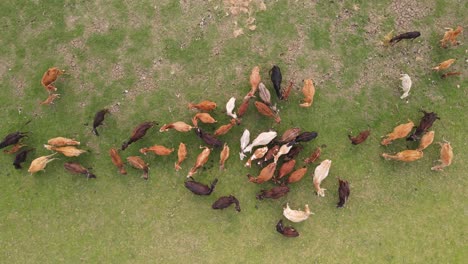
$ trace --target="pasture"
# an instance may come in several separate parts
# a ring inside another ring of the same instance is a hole
[[[1,137],[18,130],[31,132],[25,143],[35,148],[20,171],[13,168],[13,155],[0,153],[0,249],[0,263],[302,263],[461,263],[467,259],[467,162],[468,107],[466,83],[466,31],[459,36],[460,45],[442,49],[439,44],[446,27],[467,26],[467,2],[455,0],[296,1],[292,0],[124,1],[17,1],[7,0],[0,3],[2,35],[0,39],[0,79],[2,114]],[[312,182],[312,173],[318,162],[310,165],[307,175],[299,182],[290,185],[291,191],[279,200],[257,200],[254,195],[275,185],[271,182],[256,184],[248,182],[247,174],[258,175],[259,167],[245,168],[238,155],[241,135],[245,128],[250,129],[252,139],[260,133],[272,129],[280,134],[292,127],[299,127],[304,131],[318,131],[319,137],[303,145],[296,167],[318,146],[324,146],[320,160],[333,160],[328,177],[322,183],[326,197],[317,197]],[[162,125],[177,121],[189,123],[196,111],[187,108],[187,104],[209,99],[219,105],[212,114],[218,123],[199,125],[209,133],[230,120],[223,108],[231,96],[236,97],[236,109],[250,89],[249,74],[257,64],[281,116],[281,124],[258,113],[252,102],[240,125],[219,138],[230,145],[231,152],[224,172],[218,169],[219,149],[214,149],[207,164],[194,175],[195,180],[207,184],[217,177],[219,181],[211,196],[196,196],[184,187],[187,173],[193,165],[203,143],[193,132],[158,131]],[[384,160],[380,155],[417,147],[417,143],[401,139],[388,146],[380,146],[381,137],[409,119],[418,124],[422,115],[420,109],[437,113],[440,118],[434,124],[435,142],[450,141],[454,151],[453,164],[438,173],[430,169],[439,158],[440,146],[434,143],[426,149],[422,159],[408,163]],[[108,156],[110,147],[120,148],[136,126],[145,121],[159,122],[144,138],[121,152],[122,158],[139,154],[150,164],[149,179],[143,181],[141,171],[127,166],[128,175],[120,175]],[[87,152],[76,158],[60,156],[49,164],[45,171],[30,175],[26,170],[33,158],[52,153],[41,146],[50,138],[59,136],[78,139]],[[137,150],[156,144],[177,149],[180,142],[187,144],[188,155],[180,171],[175,172],[176,152],[168,156],[142,155]],[[60,96],[53,105],[39,105],[48,95],[39,82],[45,71],[53,65],[67,71],[54,82]],[[274,93],[268,72],[274,64],[281,68],[284,87],[291,79],[295,84],[288,101],[280,101]],[[308,205],[314,214],[302,223],[291,223],[281,215],[287,202],[294,210]],[[391,29],[396,34],[420,30],[421,36],[413,40],[404,40],[390,47],[383,47],[380,42]],[[217,198],[231,194],[238,198],[242,209],[238,214],[233,207],[213,211],[210,206]],[[316,91],[312,108],[301,108],[303,79],[313,79]],[[91,169],[98,179],[90,179],[64,171],[65,161],[76,161]],[[450,69],[463,74],[443,79],[431,68],[450,58],[457,59]],[[338,209],[338,177],[350,182],[351,196],[344,208]],[[91,132],[94,113],[104,108],[111,110],[97,136]],[[275,226],[279,219],[299,230],[300,237],[287,238],[276,232]],[[372,131],[369,138],[360,145],[352,146],[347,136],[350,131],[355,135],[368,128]],[[408,97],[401,100],[401,73],[411,76],[413,85]]]

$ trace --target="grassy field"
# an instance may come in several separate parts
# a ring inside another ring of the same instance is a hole
[[[13,168],[11,155],[1,153],[0,222],[0,263],[301,263],[461,263],[468,258],[467,241],[467,144],[466,33],[459,36],[462,45],[443,49],[438,45],[446,27],[467,26],[467,2],[453,0],[289,1],[240,1],[26,1],[5,0],[0,3],[2,34],[0,38],[0,79],[2,114],[1,137],[17,130],[32,132],[25,142],[36,149],[20,171]],[[247,182],[246,173],[257,175],[259,168],[246,169],[238,158],[240,136],[246,127],[250,130],[252,139],[261,132],[274,128],[280,134],[293,126],[320,133],[318,138],[304,145],[296,167],[318,146],[325,145],[321,159],[333,160],[329,176],[321,185],[327,189],[325,197],[316,197],[312,183],[313,164],[304,180],[291,186],[291,193],[277,200],[255,200],[259,190],[273,187],[272,183],[257,185]],[[189,122],[195,111],[186,109],[187,103],[211,100],[219,104],[213,115],[219,122],[215,125],[201,124],[209,132],[230,121],[223,107],[231,96],[236,96],[238,105],[250,88],[249,77],[252,68],[257,65],[280,110],[281,124],[258,114],[253,104],[239,126],[219,138],[229,144],[232,153],[224,171],[218,171],[219,150],[214,150],[207,165],[194,176],[196,180],[207,183],[218,177],[219,182],[213,194],[207,197],[196,196],[183,187],[186,174],[195,161],[202,143],[193,133],[158,132],[160,125],[178,121]],[[454,163],[441,173],[429,170],[439,157],[439,146],[434,144],[424,151],[424,158],[411,164],[383,160],[379,154],[417,147],[417,143],[400,140],[387,147],[380,146],[381,137],[409,118],[417,124],[422,116],[421,109],[435,112],[442,118],[434,123],[435,141],[450,140],[454,150]],[[189,153],[179,172],[174,171],[175,154],[162,157],[151,155],[144,157],[151,167],[149,181],[141,180],[141,171],[128,167],[128,175],[119,175],[107,152],[112,147],[120,147],[136,125],[150,120],[160,123],[141,140],[131,145],[121,156],[138,155],[139,148],[156,144],[177,148],[181,141],[187,145]],[[77,158],[60,157],[48,165],[45,172],[29,175],[26,170],[32,158],[50,154],[42,145],[55,136],[77,138],[88,152]],[[314,214],[306,222],[290,223],[301,233],[297,239],[284,238],[274,228],[287,201],[295,210],[307,203]],[[43,73],[53,65],[68,71],[55,82],[61,96],[52,107],[39,105],[48,95],[40,83]],[[283,71],[283,84],[292,79],[296,84],[288,101],[277,101],[267,71],[276,63]],[[403,41],[392,47],[383,47],[379,42],[391,29],[396,33],[419,30],[422,35],[413,41]],[[220,211],[209,208],[217,197],[233,194],[240,200],[242,211],[237,214],[233,208]],[[316,94],[312,108],[300,108],[302,79],[314,79]],[[65,161],[77,161],[92,169],[98,179],[92,180],[66,172],[63,167]],[[337,209],[337,176],[350,181],[351,197],[345,208]],[[449,58],[457,59],[451,69],[464,73],[444,80],[430,68]],[[93,115],[103,108],[111,109],[98,138],[91,133]],[[365,143],[353,147],[346,136],[350,130],[354,133],[371,128],[371,135]],[[410,74],[413,86],[407,101],[400,99],[400,73]],[[230,2],[247,3],[245,10],[231,6]]]

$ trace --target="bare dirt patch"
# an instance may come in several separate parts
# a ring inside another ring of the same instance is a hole
[[[434,8],[435,2],[427,1],[421,2],[423,1],[403,0],[394,0],[389,6],[389,11],[394,14],[395,18],[396,28],[400,31],[411,31],[412,29],[413,21],[420,19],[426,16],[431,13]]]
[[[256,29],[256,24],[255,13],[260,11],[264,11],[268,8],[263,0],[225,0],[223,1],[226,12],[226,16],[232,16],[231,23],[235,26],[231,29],[233,33],[233,37],[238,37],[244,34],[246,30],[252,31]]]

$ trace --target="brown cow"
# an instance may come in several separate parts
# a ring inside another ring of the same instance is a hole
[[[135,128],[132,133],[130,139],[126,142],[124,142],[121,148],[123,150],[125,150],[128,146],[134,142],[135,142],[142,138],[146,133],[148,129],[152,128],[156,123],[157,126],[157,123],[153,121],[151,122],[146,122],[142,123]]]
[[[59,98],[60,94],[49,94],[48,98],[42,102],[38,103],[41,105],[48,105],[53,104],[55,99]]]
[[[289,191],[290,190],[288,186],[276,186],[269,190],[261,190],[260,194],[259,194],[255,197],[260,200],[262,200],[265,198],[277,199],[287,194]]]
[[[454,30],[451,28],[446,28],[447,31],[445,32],[442,40],[440,40],[441,45],[443,48],[447,48],[447,42],[449,42],[454,46],[459,44],[459,43],[456,39],[460,34],[463,30],[464,29],[460,26],[459,26]]]
[[[55,82],[58,77],[59,76],[65,73],[65,71],[63,70],[61,70],[56,67],[51,67],[53,68],[49,68],[44,74],[42,78],[41,83],[47,90],[50,93],[54,91],[57,91],[57,89],[54,85],[53,87],[53,82]]]
[[[359,136],[353,137],[350,135],[348,135],[348,137],[351,141],[353,145],[357,145],[363,142],[367,139],[370,134],[370,129],[363,131],[358,135]]]
[[[97,177],[93,174],[87,169],[80,164],[75,162],[68,162],[64,163],[64,168],[69,171],[76,174],[85,174],[88,179],[91,178],[95,178]]]

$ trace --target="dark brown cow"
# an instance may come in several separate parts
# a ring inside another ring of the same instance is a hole
[[[297,142],[306,142],[310,141],[314,139],[318,136],[318,133],[314,131],[310,132],[303,132],[296,137],[294,141]]]
[[[276,228],[277,232],[281,233],[283,236],[288,237],[295,237],[299,236],[299,234],[297,230],[291,226],[283,226],[283,222],[280,219],[276,226]]]
[[[210,187],[201,183],[194,181],[193,178],[190,177],[191,180],[189,180],[184,182],[185,187],[191,191],[193,193],[199,195],[210,195],[213,191],[218,181],[217,177],[213,182],[212,182]]]
[[[234,203],[236,205],[235,208],[237,212],[240,212],[241,210],[239,202],[234,196],[230,195],[229,196],[225,196],[221,197],[216,201],[213,203],[212,208],[215,209],[223,209],[228,207],[232,204]]]
[[[0,149],[4,148],[10,145],[14,145],[18,143],[22,138],[27,136],[27,132],[22,132],[18,131],[8,134],[0,143]]]
[[[204,131],[197,127],[195,130],[196,135],[202,139],[205,143],[216,148],[223,146],[223,142],[218,139],[212,135],[208,133],[204,132]]]
[[[281,92],[281,88],[282,76],[280,68],[278,66],[274,65],[270,71],[269,70],[270,77],[274,87],[275,91],[277,95],[278,99],[282,100],[283,98],[283,96]]]
[[[287,186],[278,186],[273,188],[269,190],[261,190],[260,194],[259,194],[255,197],[260,200],[262,200],[265,198],[277,199],[285,195],[289,192],[289,187]]]
[[[156,124],[157,126],[157,123],[153,121],[151,122],[145,122],[139,125],[134,129],[130,138],[129,141],[125,142],[122,146],[121,149],[124,150],[131,144],[142,138],[146,134],[147,130],[154,126]]]
[[[344,205],[347,201],[350,194],[349,184],[348,181],[347,181],[339,179],[339,187],[338,191],[339,197],[339,201],[337,205],[339,208],[344,206]]]
[[[109,113],[109,111],[108,109],[105,109],[98,111],[95,115],[93,123],[93,133],[97,136],[99,136],[99,134],[97,130],[97,127],[101,125],[104,120],[105,114]]]
[[[440,119],[437,115],[436,113],[432,112],[429,113],[423,110],[421,111],[425,114],[424,115],[421,120],[419,125],[416,129],[414,133],[410,135],[407,139],[407,141],[415,141],[417,140],[430,128],[437,119]]]
[[[348,135],[348,137],[351,141],[353,145],[357,145],[363,142],[367,139],[370,134],[370,130],[368,129],[369,130],[362,131],[358,136],[354,137],[350,135]]]
[[[18,153],[15,157],[13,164],[15,167],[15,169],[21,169],[21,163],[25,162],[26,158],[27,158],[27,154],[33,150],[35,149],[25,149]]]
[[[421,35],[420,32],[416,31],[412,32],[409,32],[403,33],[394,37],[390,40],[390,44],[394,45],[395,44],[399,42],[404,39],[414,39],[420,36]]]

